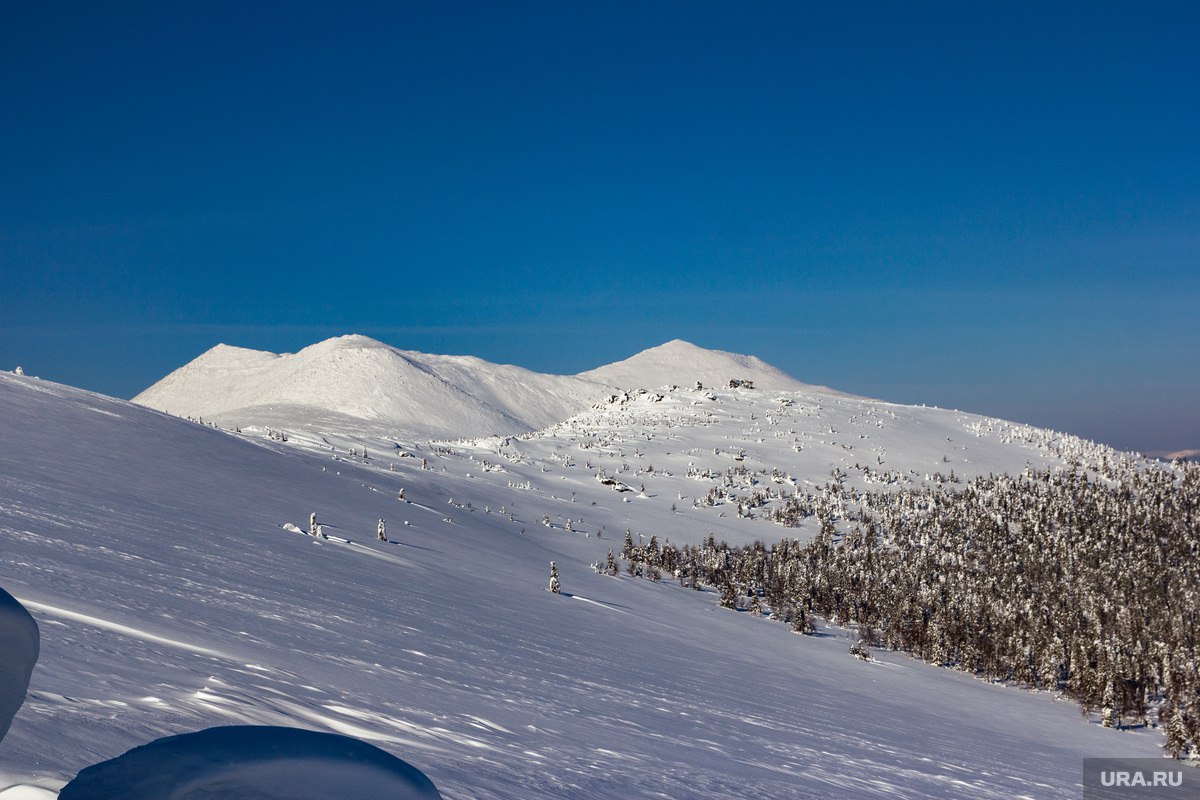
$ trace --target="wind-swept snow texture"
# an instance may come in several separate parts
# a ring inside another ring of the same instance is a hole
[[[289,800],[330,800],[335,797],[359,800],[440,800],[440,795],[427,777],[414,767],[376,747],[343,735],[272,726],[224,726],[193,733],[163,738],[85,770],[61,790],[60,800]]]
[[[713,480],[686,476],[689,461],[705,471],[793,455],[781,468],[800,484],[828,475],[828,458],[867,459],[887,436],[886,463],[986,470],[1005,453],[1001,470],[1057,458],[968,414],[865,404],[805,394],[739,390],[640,395],[609,403],[537,435],[436,447],[421,444],[364,461],[311,440],[287,443],[218,431],[127,403],[11,374],[0,378],[0,582],[31,609],[42,627],[42,654],[25,705],[0,749],[0,773],[59,779],[155,739],[224,724],[279,725],[349,735],[377,746],[422,770],[448,799],[610,798],[1078,798],[1083,757],[1161,755],[1158,731],[1114,731],[1084,719],[1074,704],[876,651],[876,663],[850,657],[846,632],[826,627],[814,638],[792,634],[787,626],[719,608],[714,593],[595,573],[589,565],[620,545],[626,527],[679,541],[719,536],[774,539],[794,532],[760,518],[738,519],[727,506],[692,507]],[[633,489],[622,493],[595,479],[601,465]],[[546,592],[550,561],[557,563],[562,594]],[[375,538],[378,519],[386,518],[389,543]],[[313,511],[324,537],[305,535]]]
[[[39,629],[34,619],[22,605],[8,592],[0,587],[0,742],[4,739],[14,716],[24,702],[29,681],[39,655]]]

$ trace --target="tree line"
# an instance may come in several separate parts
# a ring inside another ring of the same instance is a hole
[[[1148,467],[1125,462],[1094,473],[1081,468],[984,477],[877,491],[850,488],[840,470],[819,492],[790,495],[776,503],[768,516],[786,525],[816,524],[818,534],[808,542],[790,539],[733,548],[709,535],[701,545],[635,544],[628,532],[621,553],[629,573],[657,580],[665,573],[689,588],[715,588],[723,606],[771,616],[805,634],[815,631],[815,618],[859,628],[859,653],[872,646],[900,650],[929,662],[1028,687],[1061,692],[1108,726],[1157,725],[1165,730],[1167,751],[1175,757],[1200,755],[1200,643],[1197,636],[1200,601],[1200,465],[1185,463]],[[611,556],[601,571],[617,571]]]

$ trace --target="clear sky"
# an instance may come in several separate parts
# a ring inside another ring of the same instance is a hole
[[[800,379],[882,399],[954,407],[1057,428],[1130,450],[1200,448],[1200,2],[1171,2],[628,2],[246,3],[240,2],[6,3],[0,30],[0,366],[127,398],[218,342],[288,352],[335,334],[361,332],[406,349],[469,354],[549,372],[574,373],[673,339],[760,356]]]

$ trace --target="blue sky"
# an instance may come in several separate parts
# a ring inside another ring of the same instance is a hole
[[[885,399],[962,408],[1074,432],[1127,449],[1200,448],[1200,5],[1191,2],[970,4],[880,3],[206,3],[18,4],[6,9],[0,48],[0,365],[127,398],[218,342],[288,352],[332,335],[359,331],[403,348],[474,355],[549,372],[579,372],[678,337],[703,346],[756,354],[803,380]]]

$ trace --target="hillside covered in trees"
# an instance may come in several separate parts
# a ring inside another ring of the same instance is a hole
[[[865,491],[849,487],[840,469],[820,491],[782,497],[763,512],[780,524],[795,525],[810,517],[819,521],[819,534],[807,544],[793,538],[732,548],[710,536],[701,545],[635,544],[628,535],[622,552],[629,572],[658,580],[665,571],[686,586],[717,588],[723,606],[777,618],[802,634],[815,632],[815,617],[858,628],[860,638],[853,651],[868,658],[870,646],[901,650],[929,662],[974,673],[984,678],[1059,692],[1079,703],[1085,715],[1097,711],[1104,726],[1162,726],[1168,752],[1175,757],[1200,754],[1200,665],[1197,633],[1200,605],[1200,465],[1181,462],[1148,469],[1144,461],[1114,459],[1100,475],[1080,468],[953,480],[912,488]]]

